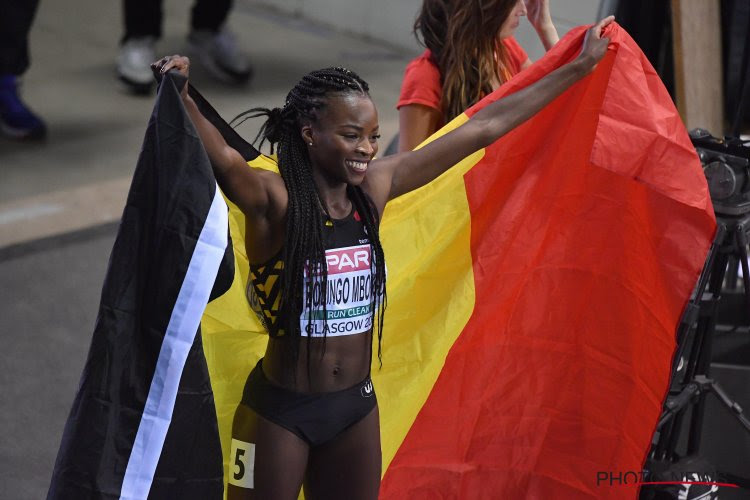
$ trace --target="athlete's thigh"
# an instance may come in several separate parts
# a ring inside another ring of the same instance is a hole
[[[311,449],[307,472],[305,479],[305,495],[307,500],[334,500],[338,499],[355,500],[377,500],[381,477],[382,459],[380,441],[379,416],[377,405],[368,415],[328,443]]]
[[[229,466],[229,481],[227,492],[227,500],[277,500],[296,500],[303,480],[308,458],[308,445],[298,436],[258,415],[255,411],[243,404],[239,404],[234,416],[232,434],[232,447]]]

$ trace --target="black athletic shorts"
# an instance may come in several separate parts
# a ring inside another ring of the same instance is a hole
[[[299,393],[273,385],[262,372],[262,358],[249,375],[244,389],[241,403],[249,407],[266,419],[289,430],[297,435],[311,446],[316,446],[329,441],[370,413],[377,403],[375,392],[369,376],[357,385],[340,391],[311,394]]]

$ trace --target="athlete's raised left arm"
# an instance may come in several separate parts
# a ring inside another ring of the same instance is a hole
[[[387,201],[425,185],[436,178],[446,170],[470,154],[489,145],[505,134],[531,117],[573,84],[592,71],[605,54],[609,40],[602,36],[602,30],[615,19],[611,16],[604,19],[588,30],[584,39],[582,52],[575,60],[553,71],[535,83],[487,106],[478,112],[462,126],[417,150],[398,154],[373,161],[362,186],[372,198],[381,213]]]

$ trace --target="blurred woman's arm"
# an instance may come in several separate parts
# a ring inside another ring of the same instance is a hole
[[[527,12],[527,16],[530,23],[536,31],[546,51],[549,51],[559,40],[559,36],[555,27],[552,21],[549,9],[549,0],[524,0]]]

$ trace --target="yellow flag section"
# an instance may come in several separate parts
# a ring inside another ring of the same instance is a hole
[[[481,160],[484,154],[483,150],[464,159],[437,180],[388,204],[381,225],[381,238],[385,251],[388,268],[387,286],[388,298],[383,337],[383,365],[381,370],[375,358],[372,371],[380,410],[384,473],[427,397],[443,366],[446,355],[471,315],[474,305],[474,288],[470,246],[470,216],[463,179],[464,173]],[[241,397],[247,375],[265,351],[267,336],[247,302],[245,292],[248,276],[248,263],[244,245],[245,224],[243,214],[230,201],[230,227],[235,259],[235,274],[232,286],[228,292],[208,305],[202,320],[203,345],[214,392],[226,477],[232,470],[230,452],[232,418]],[[262,155],[248,163],[251,167],[277,171],[275,160]],[[463,124],[468,118],[462,114],[427,141],[432,140]]]
[[[480,150],[457,164],[437,180],[388,203],[381,226],[381,237],[388,265],[388,307],[386,311],[383,338],[383,368],[378,370],[377,363],[373,363],[373,375],[380,409],[383,468],[385,472],[433,387],[450,349],[472,314],[475,299],[470,244],[470,215],[463,177],[466,172],[483,158],[485,150]],[[467,115],[460,115],[428,140],[433,140],[468,121]]]

